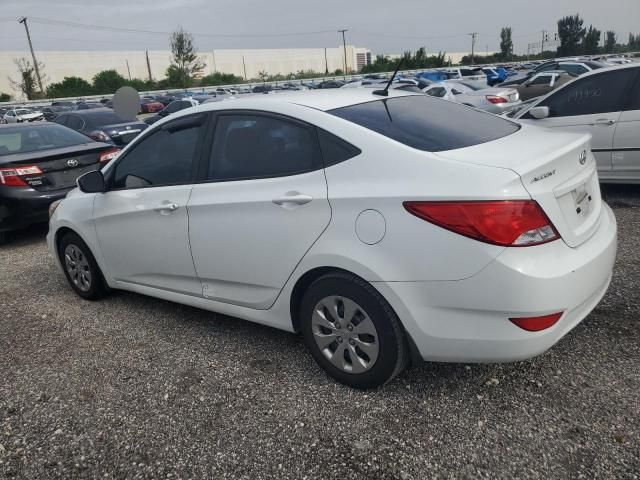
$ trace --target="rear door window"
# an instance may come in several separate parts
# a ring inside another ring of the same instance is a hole
[[[499,117],[451,102],[443,102],[425,95],[411,95],[368,102],[335,109],[327,112],[362,126],[396,141],[420,150],[435,152],[467,147],[495,140],[519,131],[519,126],[515,123]]]
[[[551,116],[556,117],[587,115],[621,111],[623,107],[625,98],[634,79],[636,69],[625,69],[592,75],[578,79],[550,96],[538,105],[549,107]]]

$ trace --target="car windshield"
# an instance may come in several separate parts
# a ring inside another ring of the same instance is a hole
[[[24,153],[61,148],[93,142],[94,141],[84,135],[65,127],[53,124],[26,127],[22,126],[16,127],[6,127],[0,129],[0,156],[14,154]]]
[[[379,100],[343,107],[328,112],[332,114],[367,128],[394,140],[419,150],[435,152],[461,148],[488,142],[514,133],[520,129],[517,124],[499,117],[475,110],[471,110],[462,105],[423,95],[411,95]]]
[[[33,112],[27,109],[17,109],[16,111],[15,109],[15,114],[18,115],[26,115],[31,113]]]

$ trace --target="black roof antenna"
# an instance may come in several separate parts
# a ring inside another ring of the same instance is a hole
[[[395,78],[404,61],[404,57],[402,57],[399,62],[392,76],[387,84],[384,89],[380,90],[376,90],[371,93],[375,94],[373,95],[388,96],[388,90]]]

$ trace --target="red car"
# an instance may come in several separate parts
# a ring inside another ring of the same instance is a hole
[[[140,113],[155,113],[160,111],[164,109],[164,105],[157,101],[151,99],[141,98]]]

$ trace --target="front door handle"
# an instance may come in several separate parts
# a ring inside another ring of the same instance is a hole
[[[154,208],[154,212],[155,211],[162,214],[167,214],[172,212],[178,209],[179,208],[178,204],[177,204],[173,202],[164,202],[158,206]]]
[[[616,122],[613,120],[605,118],[600,118],[602,119],[596,119],[594,123],[594,125],[602,125],[607,126],[612,125]]]
[[[277,205],[283,206],[290,205],[302,205],[310,202],[314,199],[311,196],[302,194],[295,194],[293,195],[286,195],[279,197],[273,199],[272,202]]]

